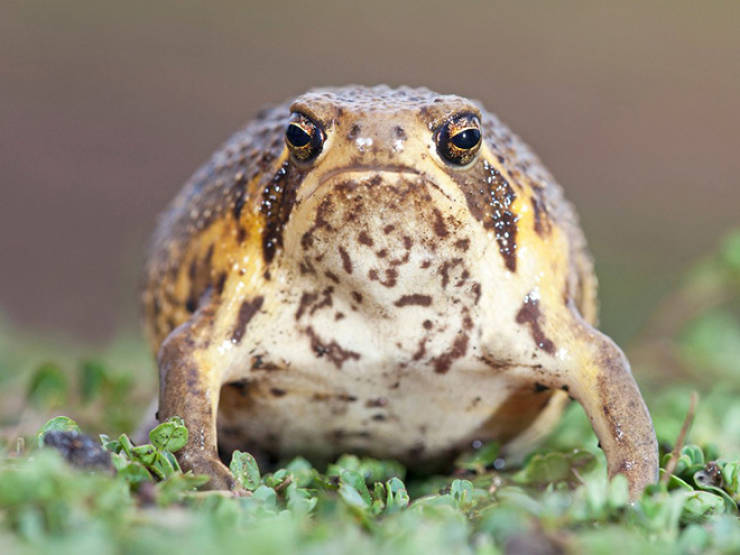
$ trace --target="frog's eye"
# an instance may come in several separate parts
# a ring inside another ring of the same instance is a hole
[[[300,161],[307,161],[316,157],[322,150],[324,139],[324,134],[320,126],[304,114],[295,113],[286,130],[285,140],[288,147],[295,158]]]
[[[482,137],[479,119],[473,114],[460,114],[452,118],[439,128],[436,134],[437,151],[442,158],[453,164],[461,166],[468,164],[479,150]]]

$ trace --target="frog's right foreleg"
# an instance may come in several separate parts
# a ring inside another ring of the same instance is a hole
[[[208,488],[238,490],[239,486],[229,470],[218,458],[216,425],[220,392],[222,384],[222,372],[207,361],[201,350],[204,344],[202,329],[209,324],[200,310],[194,315],[193,319],[173,330],[161,345],[158,356],[160,384],[158,419],[160,423],[173,416],[182,416],[189,431],[189,437],[186,446],[176,454],[183,470],[191,470],[197,474],[207,474],[212,478],[208,483]]]

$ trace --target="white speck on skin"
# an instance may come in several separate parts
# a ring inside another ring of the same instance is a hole
[[[217,347],[217,351],[219,355],[223,355],[232,350],[234,345],[238,342],[234,338],[228,339],[221,342],[221,344]]]
[[[393,149],[397,152],[402,152],[404,149],[404,142],[400,139],[398,139],[394,141],[393,145]]]
[[[373,139],[368,137],[359,137],[354,141],[357,147],[362,153],[367,148],[371,147],[373,144]]]

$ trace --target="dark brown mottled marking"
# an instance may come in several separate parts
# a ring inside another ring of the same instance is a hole
[[[515,273],[517,264],[516,251],[517,246],[516,241],[518,216],[511,209],[517,196],[508,182],[500,172],[485,160],[481,160],[470,170],[466,172],[458,172],[448,169],[448,174],[458,185],[465,196],[468,207],[472,215],[483,224],[484,228],[494,230],[500,253],[503,257],[506,268]]]
[[[365,246],[372,247],[374,244],[374,242],[370,236],[368,235],[366,231],[362,230],[359,234],[358,236],[358,240],[360,244],[367,245]]]
[[[434,219],[433,228],[436,235],[441,238],[445,238],[449,236],[449,232],[445,224],[444,220],[440,211],[436,208],[434,208]]]
[[[555,350],[555,345],[550,339],[546,337],[539,323],[540,314],[539,303],[538,299],[532,297],[527,295],[523,304],[516,317],[516,322],[520,324],[528,324],[530,328],[533,339],[538,347],[548,353],[553,354]]]
[[[427,319],[423,321],[422,326],[425,328],[423,329],[429,330],[431,329],[433,325],[432,321]]]
[[[469,314],[465,313],[462,323],[463,325],[463,329],[467,330],[468,331],[472,329],[473,327],[473,321]]]
[[[336,312],[334,317],[335,321],[338,321],[344,318],[345,318],[345,314],[341,312]]]
[[[299,302],[299,306],[296,312],[295,317],[298,321],[305,312],[307,307],[315,302],[318,298],[318,294],[314,293],[304,292],[301,297]]]
[[[474,296],[474,304],[478,304],[480,300],[481,294],[481,286],[480,282],[474,282],[471,287],[471,291],[473,292]]]
[[[531,199],[531,203],[533,208],[534,220],[534,230],[538,235],[543,236],[551,231],[551,225],[545,204],[541,197],[543,193],[540,189],[535,189],[535,194]]]
[[[349,359],[359,360],[361,356],[359,353],[349,350],[343,348],[334,340],[328,343],[322,340],[316,333],[310,325],[305,331],[310,340],[311,347],[317,357],[321,357],[325,355],[339,370],[345,361]]]
[[[388,250],[384,248],[377,252],[376,251],[376,256],[379,258],[384,258],[387,256],[388,252]]]
[[[296,191],[303,177],[305,171],[300,169],[286,161],[277,171],[264,189],[262,195],[260,210],[265,217],[265,225],[263,231],[263,258],[268,265],[272,260],[278,247],[283,247],[283,229],[295,204]]]
[[[422,269],[426,269],[430,267],[431,265],[431,261],[430,259],[426,259],[421,263],[420,268]]]
[[[410,294],[408,295],[404,295],[402,296],[394,302],[394,306],[401,307],[412,305],[425,306],[430,306],[432,301],[431,295],[415,294]]]
[[[299,263],[299,271],[301,275],[312,274],[316,274],[315,269],[312,264],[308,259],[305,259]]]
[[[467,251],[470,245],[470,240],[466,238],[455,241],[454,246],[458,249],[463,251]]]
[[[383,397],[378,397],[376,398],[368,399],[365,404],[366,407],[371,408],[376,408],[385,407],[388,403],[387,398]]]
[[[444,373],[448,372],[454,360],[462,357],[466,354],[469,340],[467,335],[458,335],[454,341],[451,349],[447,352],[439,356],[432,359],[434,366],[435,373]]]
[[[326,277],[335,283],[338,284],[340,280],[338,276],[334,273],[330,271],[326,271],[325,273]]]
[[[221,295],[223,292],[227,278],[227,276],[226,272],[221,272],[218,277],[216,281],[215,288],[215,290],[218,295]]]
[[[287,392],[283,389],[272,387],[271,389],[270,387],[270,392],[273,396],[277,397],[281,397],[285,395],[286,395]]]
[[[243,172],[235,174],[233,192],[234,196],[233,215],[235,220],[239,221],[241,212],[245,203],[247,181]]]
[[[426,353],[426,343],[428,339],[427,337],[424,337],[419,340],[416,352],[412,356],[412,360],[417,361],[423,358]]]
[[[396,282],[397,272],[393,269],[385,270],[387,281],[382,281],[379,277],[378,270],[374,269],[370,269],[368,272],[368,279],[372,281],[377,281],[387,287],[391,287],[395,286]]]
[[[323,298],[320,302],[315,304],[310,310],[310,314],[314,314],[318,310],[325,307],[329,307],[333,306],[333,301],[332,296],[334,289],[331,285],[322,291],[321,294]]]
[[[374,414],[371,418],[375,421],[384,421],[387,419],[386,415],[385,415],[381,413],[376,413],[378,414]]]
[[[395,229],[395,226],[391,224],[387,224],[383,229],[384,234],[388,235],[389,234]]]
[[[538,382],[537,381],[534,385],[534,389],[535,393],[539,393],[550,389],[549,387]]]
[[[347,135],[347,139],[350,141],[354,141],[359,135],[361,131],[361,127],[357,124],[353,124],[350,130]]]
[[[379,283],[384,286],[390,288],[394,287],[397,282],[398,272],[395,268],[385,269],[385,273],[386,279],[384,280],[380,280]]]
[[[327,195],[321,202],[317,210],[313,225],[310,229],[305,232],[301,238],[301,245],[304,250],[310,248],[313,244],[313,233],[319,229],[325,229],[329,231],[333,230],[332,226],[328,223],[327,217],[331,212],[333,208],[332,198]]]
[[[358,292],[356,291],[352,291],[351,294],[353,300],[359,304],[361,304],[363,300],[363,299],[362,295]]]
[[[407,138],[406,134],[403,128],[399,126],[395,126],[394,129],[395,137],[401,140],[406,140]]]
[[[351,274],[353,270],[352,262],[350,257],[347,251],[341,246],[339,246],[338,249],[340,256],[342,260],[343,268],[346,273]]]
[[[249,322],[262,306],[264,299],[261,295],[251,300],[247,300],[243,301],[238,312],[237,321],[231,336],[232,342],[239,343],[243,337]]]
[[[404,246],[404,247],[407,251],[410,250],[413,244],[413,240],[408,236],[404,235],[402,239]]]
[[[356,396],[348,394],[339,394],[336,396],[338,400],[346,402],[353,402],[357,401],[358,398]]]
[[[449,269],[454,267],[463,263],[463,258],[453,258],[455,259],[445,261],[440,267],[438,272],[442,277],[442,285],[443,289],[446,288],[449,283]]]

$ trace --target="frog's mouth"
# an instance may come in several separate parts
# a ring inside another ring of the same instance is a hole
[[[337,178],[353,178],[359,181],[378,176],[382,179],[382,174],[395,174],[401,177],[417,177],[422,175],[422,172],[410,166],[396,165],[365,165],[357,164],[354,165],[336,168],[327,171],[320,176],[312,186],[307,188],[304,194],[299,195],[299,200],[306,200],[312,197],[318,190],[323,188],[326,184],[333,181]]]

